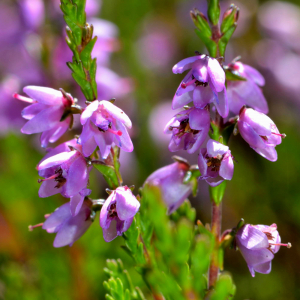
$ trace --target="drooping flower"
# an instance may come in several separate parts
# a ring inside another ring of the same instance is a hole
[[[40,162],[37,168],[40,176],[46,178],[39,181],[42,182],[39,191],[39,196],[42,198],[51,196],[60,192],[64,197],[71,198],[70,206],[70,210],[73,215],[76,215],[79,211],[83,202],[84,197],[90,194],[90,190],[87,189],[90,168],[89,168],[86,160],[81,151],[81,145],[77,144],[73,140],[63,144],[55,148],[47,154],[45,158]]]
[[[241,80],[237,80],[227,81],[227,92],[228,98],[229,110],[237,114],[238,114],[242,106],[246,105],[251,107],[260,112],[264,113],[268,113],[268,105],[266,100],[261,90],[260,86],[263,86],[265,83],[264,77],[255,69],[248,65],[244,64],[240,62],[233,62],[226,67],[235,74],[246,79],[245,81]]]
[[[210,115],[208,109],[199,109],[194,107],[189,109],[182,111],[175,115],[167,124],[164,130],[165,134],[172,134],[169,146],[169,151],[174,152],[183,149],[189,153],[193,153],[199,149],[203,143],[207,136],[210,126]]]
[[[101,209],[100,216],[100,225],[103,230],[103,236],[105,241],[109,242],[116,238],[117,236],[121,236],[123,232],[128,230],[133,220],[134,215],[138,212],[140,205],[139,201],[136,198],[132,193],[132,191],[126,186],[122,186],[113,191],[107,199]]]
[[[49,233],[56,233],[53,245],[55,247],[62,247],[68,245],[70,246],[83,235],[92,223],[94,219],[94,213],[91,208],[91,203],[88,201],[84,201],[77,215],[75,216],[72,215],[70,209],[70,204],[66,203],[61,206],[54,211],[51,215],[47,217],[46,221],[43,223],[42,228],[46,230]]]
[[[256,111],[250,108],[242,108],[240,112],[238,122],[237,121],[239,131],[241,135],[244,139],[250,146],[253,149],[262,156],[271,161],[277,161],[277,151],[275,150],[275,146],[281,143],[282,140],[285,136],[285,134],[280,134],[279,131],[274,123],[269,117],[262,113]]]
[[[149,176],[146,180],[144,185],[155,186],[159,188],[161,192],[162,199],[168,208],[168,213],[170,214],[176,210],[192,192],[192,183],[183,183],[184,178],[186,174],[190,167],[188,163],[182,160],[166,166],[157,170]]]
[[[214,103],[220,115],[224,118],[228,116],[228,104],[225,83],[225,73],[217,59],[204,55],[198,55],[196,56],[190,57],[183,60],[176,64],[173,68],[173,73],[177,74],[185,71],[191,69],[184,78],[180,84],[173,99],[172,108],[175,109],[182,107],[192,101],[193,101],[196,108],[204,108],[209,103]]]
[[[66,132],[70,125],[72,120],[72,115],[69,113],[71,106],[75,103],[71,95],[51,88],[34,86],[26,86],[23,90],[30,98],[25,97],[14,93],[14,97],[25,102],[31,103],[31,105],[25,108],[22,112],[22,116],[29,121],[22,127],[21,132],[25,134],[42,133],[41,138],[41,146],[46,147],[50,141],[52,143],[56,141]]]
[[[93,153],[97,146],[99,146],[102,158],[105,159],[108,155],[113,144],[115,144],[122,149],[127,152],[133,151],[133,145],[129,135],[125,126],[131,128],[132,125],[130,120],[126,114],[119,108],[108,101],[104,100],[95,100],[85,109],[81,116],[81,124],[83,125],[83,129],[78,141],[82,146],[82,151],[85,156],[89,156]]]
[[[222,144],[214,140],[210,139],[207,143],[207,148],[202,148],[200,152],[198,160],[199,170],[201,174],[198,180],[206,180],[207,183],[212,186],[217,186],[225,180],[231,180],[233,175],[234,168],[233,159],[229,147]]]
[[[279,251],[280,246],[287,246],[288,248],[292,247],[290,243],[286,244],[281,244],[281,239],[279,233],[278,234],[276,223],[269,226],[265,225],[252,225],[248,224],[241,227],[238,231],[235,237],[236,244],[241,252],[248,266],[250,272],[253,277],[255,276],[255,272],[266,274],[270,273],[271,269],[271,262],[274,257],[274,254]]]

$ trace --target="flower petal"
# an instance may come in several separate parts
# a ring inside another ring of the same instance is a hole
[[[114,137],[114,136],[112,133],[108,132],[100,132],[94,135],[94,137],[95,141],[99,148],[101,155],[102,159],[106,159],[110,152],[111,146],[112,148],[112,143],[107,143],[107,141],[111,141]]]
[[[78,156],[78,152],[76,151],[72,151],[68,152],[63,152],[50,157],[43,161],[38,165],[37,170],[40,170],[54,166],[59,165],[68,161],[72,158]]]
[[[87,106],[83,112],[82,112],[80,120],[82,125],[84,125],[87,121],[98,108],[99,102],[98,100],[95,100]]]
[[[58,188],[54,187],[59,183],[53,179],[51,179],[49,180],[43,181],[41,184],[38,194],[40,198],[44,198],[49,197],[58,193],[61,193],[62,189],[62,187]]]
[[[62,100],[63,96],[61,92],[57,90],[50,88],[46,87],[34,86],[25,86],[23,90],[28,96],[34,100],[35,100],[40,103],[53,106],[62,104]]]
[[[222,155],[226,153],[229,149],[229,147],[222,144],[214,140],[210,139],[207,143],[207,151],[208,155],[212,157],[216,157],[218,155]]]
[[[198,157],[198,162],[199,170],[201,174],[201,176],[206,176],[207,172],[207,164],[205,158],[204,160],[204,156],[206,153],[206,149],[202,148],[204,149],[201,149]]]
[[[250,66],[245,64],[243,64],[244,72],[245,73],[249,76],[246,77],[250,77],[256,84],[260,86],[264,86],[265,84],[265,80],[261,73],[257,71],[257,70]]]
[[[84,158],[80,155],[71,165],[69,168],[68,174],[66,179],[67,179],[65,186],[65,197],[69,197],[73,196],[79,192],[83,189],[87,187],[88,179],[88,173],[87,164]]]
[[[201,59],[203,59],[203,56],[199,55],[200,56],[195,56],[184,59],[179,62],[175,65],[173,66],[172,71],[175,74],[180,74],[187,70],[188,69],[192,68],[193,63],[198,60]]]
[[[227,94],[226,88],[224,86],[224,88],[221,92],[215,93],[215,105],[219,114],[224,118],[225,118],[228,116],[229,110]]]
[[[91,209],[86,206],[85,205],[75,217],[72,217],[67,220],[59,230],[55,238],[53,245],[55,247],[62,247],[68,245],[72,246],[71,245],[83,235],[92,223],[92,221],[89,217],[91,213]]]
[[[251,126],[246,123],[239,120],[238,123],[238,128],[241,135],[246,142],[253,148],[259,149],[263,149],[266,147],[267,147],[262,137],[257,134],[253,129]]]
[[[174,110],[183,107],[183,106],[188,104],[193,101],[193,93],[192,91],[183,94],[179,96],[178,97],[175,93],[172,103],[172,109]]]
[[[21,132],[25,134],[30,134],[37,133],[52,129],[54,127],[58,124],[59,124],[61,118],[63,114],[63,107],[59,106],[50,106],[50,107],[43,110],[31,119],[22,127]]]
[[[120,187],[116,189],[116,208],[118,216],[120,220],[126,220],[133,217],[137,212],[139,210],[140,204],[140,203],[132,193],[130,189],[126,187]]]
[[[230,154],[222,160],[220,168],[219,173],[220,176],[227,180],[231,180],[233,176],[234,169],[234,165],[233,160]]]
[[[125,126],[121,122],[117,120],[116,125],[116,129],[121,131],[123,135],[119,136],[115,135],[114,142],[123,150],[127,152],[132,152],[134,148],[130,137]]]
[[[108,222],[108,210],[112,202],[115,202],[115,192],[114,190],[106,200],[103,205],[100,212],[100,225],[103,229],[107,229],[110,225],[109,226],[110,222]]]
[[[49,106],[39,103],[34,103],[24,108],[21,113],[23,118],[29,120],[31,119],[44,109],[49,108]]]
[[[207,87],[201,86],[196,86],[193,93],[193,101],[196,108],[203,108],[209,103],[213,101],[215,96],[214,95],[210,87],[208,85]]]
[[[54,211],[46,220],[43,224],[42,228],[46,230],[50,233],[57,232],[57,231],[62,223],[66,221],[67,219],[71,217],[70,209],[70,205],[69,203],[65,203]]]
[[[267,146],[264,148],[260,148],[250,147],[253,149],[259,154],[265,158],[273,162],[277,161],[278,158],[276,148],[275,150],[274,146]]]
[[[123,123],[126,127],[131,128],[132,126],[131,120],[129,118],[124,112],[124,111],[119,108],[110,102],[105,100],[99,101],[99,103],[100,108],[102,106],[113,118],[121,123]]]
[[[207,109],[199,109],[195,108],[190,112],[189,117],[189,124],[191,129],[196,130],[201,130],[206,129],[210,127],[210,115]]]
[[[208,61],[208,67],[207,65],[208,73],[210,78],[210,82],[214,87],[214,88],[217,92],[221,92],[225,87],[225,73],[219,62],[215,59],[213,58],[209,58]]]
[[[106,242],[109,242],[116,238],[118,236],[117,231],[117,220],[113,220],[110,222],[110,226],[107,228],[103,228],[102,226],[103,232],[103,237]]]

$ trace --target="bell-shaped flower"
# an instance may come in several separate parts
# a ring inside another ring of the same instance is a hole
[[[289,248],[291,247],[291,243],[285,244],[281,244],[281,239],[279,233],[278,233],[276,224],[272,224],[271,226],[261,225],[252,225],[248,224],[241,227],[238,231],[235,237],[235,241],[245,260],[248,266],[250,272],[253,277],[255,276],[255,272],[266,274],[271,273],[271,262],[274,257],[274,254],[279,251],[280,246],[285,246]]]
[[[81,124],[83,125],[83,129],[78,141],[82,146],[82,152],[86,157],[91,155],[98,145],[102,158],[106,160],[111,148],[114,144],[127,152],[133,151],[133,144],[127,131],[126,126],[130,129],[132,125],[130,120],[126,114],[119,108],[108,101],[104,100],[95,100],[85,109],[81,116]]]
[[[198,159],[199,170],[201,174],[198,180],[205,180],[211,186],[217,186],[225,180],[231,180],[233,175],[234,168],[233,159],[229,147],[222,144],[214,140],[210,139],[207,143],[207,147],[201,149]]]
[[[176,210],[189,196],[192,192],[192,183],[183,183],[184,178],[190,167],[189,164],[182,160],[166,166],[157,170],[149,176],[146,180],[144,185],[154,186],[159,188],[161,192],[162,199],[168,208],[168,213],[170,214]]]
[[[229,110],[236,114],[238,114],[241,108],[245,105],[249,106],[260,112],[267,114],[268,112],[268,105],[260,87],[264,85],[265,83],[264,77],[255,69],[248,65],[244,64],[240,62],[234,62],[226,66],[230,71],[239,76],[244,78],[246,80],[227,80],[227,92],[228,98]]]
[[[71,95],[51,88],[35,86],[26,86],[23,90],[30,98],[25,97],[14,93],[14,97],[20,100],[27,102],[31,104],[22,111],[22,117],[28,120],[30,120],[22,127],[21,132],[25,134],[42,133],[41,138],[41,146],[46,147],[50,141],[50,143],[56,142],[67,130],[71,124],[72,120],[72,115],[70,109],[74,102],[74,101]]]
[[[172,108],[175,109],[182,107],[192,101],[193,101],[196,108],[204,108],[209,103],[214,103],[220,115],[225,118],[228,114],[228,104],[225,83],[225,73],[217,59],[204,55],[198,55],[196,56],[190,57],[183,60],[176,64],[173,68],[173,73],[178,74],[190,69],[189,71],[180,84],[173,99]]]
[[[163,132],[167,134],[172,134],[169,146],[169,151],[174,152],[182,149],[187,151],[189,153],[193,153],[197,151],[201,146],[205,140],[208,134],[210,127],[210,115],[208,109],[198,109],[194,107],[189,109],[181,111],[172,118],[167,124]]]
[[[101,209],[100,216],[100,225],[103,230],[103,237],[106,242],[110,242],[118,236],[121,236],[123,232],[128,230],[133,220],[133,218],[138,211],[140,206],[140,203],[133,194],[130,188],[126,186],[122,186],[113,191],[107,199]]]
[[[58,208],[51,214],[47,218],[41,227],[49,233],[56,233],[53,245],[55,247],[62,247],[68,245],[70,246],[83,235],[92,223],[94,219],[94,213],[91,208],[91,203],[88,201],[84,201],[84,202],[76,216],[73,216],[70,211],[70,204],[66,203]]]
[[[88,182],[90,167],[89,168],[85,158],[81,152],[81,145],[77,144],[76,145],[73,140],[63,144],[55,148],[46,155],[46,159],[44,158],[39,164],[37,168],[40,176],[46,178],[39,181],[42,182],[39,191],[39,196],[43,198],[51,196],[60,192],[65,197],[71,198],[70,208],[73,215],[78,213],[83,202],[84,197],[90,193],[90,190],[86,189]]]
[[[279,131],[273,121],[266,115],[249,108],[243,107],[240,112],[238,122],[237,121],[239,131],[241,135],[244,139],[250,146],[253,149],[262,156],[271,161],[277,161],[277,151],[275,150],[275,146],[281,143],[282,140],[285,136],[285,134],[280,134]]]

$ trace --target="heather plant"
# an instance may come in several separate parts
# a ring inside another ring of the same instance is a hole
[[[61,7],[66,24],[66,42],[73,54],[72,61],[67,63],[73,78],[80,88],[85,98],[85,105],[79,105],[78,100],[66,91],[52,87],[26,86],[23,91],[28,96],[13,94],[16,99],[30,103],[22,112],[22,116],[28,121],[21,130],[24,134],[41,133],[41,146],[45,148],[65,135],[68,128],[72,130],[74,114],[80,114],[81,133],[72,139],[47,150],[46,156],[38,163],[40,188],[38,193],[41,199],[58,193],[70,200],[45,217],[45,222],[29,228],[41,227],[49,233],[56,233],[53,247],[71,246],[85,233],[94,222],[98,214],[104,240],[113,243],[118,236],[124,239],[123,249],[132,259],[133,266],[145,284],[135,287],[121,260],[107,260],[107,266],[104,271],[109,277],[103,284],[107,290],[106,299],[112,300],[149,299],[233,299],[236,288],[230,274],[223,269],[225,248],[239,249],[253,278],[256,272],[267,274],[271,272],[271,262],[281,246],[291,247],[290,243],[282,244],[276,225],[260,225],[244,224],[244,219],[222,233],[221,227],[223,198],[227,184],[233,177],[236,158],[229,148],[229,140],[240,134],[253,150],[270,161],[277,161],[276,147],[285,137],[266,114],[269,109],[260,87],[264,85],[264,78],[257,70],[243,63],[237,58],[225,66],[224,61],[226,47],[237,26],[239,8],[232,4],[221,17],[218,0],[209,0],[207,16],[195,9],[189,13],[196,27],[196,33],[207,48],[207,55],[195,51],[195,55],[182,60],[173,67],[173,74],[186,73],[174,95],[172,109],[181,109],[161,130],[170,135],[169,152],[185,151],[198,154],[198,160],[193,164],[178,156],[172,156],[174,162],[157,170],[148,177],[140,189],[128,185],[125,174],[120,173],[120,151],[132,152],[134,147],[130,137],[130,129],[135,126],[124,111],[119,108],[114,93],[107,99],[99,99],[96,75],[97,69],[97,38],[94,34],[93,24],[87,23],[85,0],[61,0]],[[210,225],[196,219],[196,213],[187,198],[198,193],[198,183],[204,179],[209,188],[212,212]],[[90,197],[93,187],[90,183],[89,177],[92,169],[98,170],[107,182],[107,199],[94,199]]]

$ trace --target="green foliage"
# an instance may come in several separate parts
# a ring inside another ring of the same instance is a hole
[[[222,56],[226,55],[225,54],[226,47],[237,26],[237,25],[235,22],[222,36],[219,41],[218,46],[219,44],[219,54]]]
[[[103,162],[99,161],[93,161],[93,166],[101,173],[111,189],[115,189],[119,186],[118,179],[116,174],[115,169],[113,166],[107,165]]]
[[[220,13],[220,9],[219,0],[208,0],[208,16],[210,21],[213,25],[217,25],[219,21]]]
[[[142,292],[138,287],[134,287],[130,276],[127,270],[125,270],[122,262],[119,258],[118,260],[107,260],[107,266],[103,271],[108,275],[109,279],[103,283],[105,288],[108,292],[105,296],[106,299],[111,300],[144,300],[146,299]]]
[[[91,53],[98,37],[93,37],[93,26],[86,23],[85,4],[86,4],[86,0],[61,0],[61,9],[64,15],[64,18],[67,24],[66,31],[67,34],[66,41],[73,54],[72,62],[67,63],[68,67],[72,70],[72,76],[80,87],[87,100],[90,101],[97,99],[97,88],[95,79],[96,71],[96,58],[92,59]]]
[[[92,163],[95,168],[101,173],[111,189],[115,189],[123,183],[123,181],[119,169],[120,171],[120,163],[119,161],[120,149],[116,146],[112,148],[110,153],[108,157],[105,161],[105,162],[98,160],[93,160]]]
[[[169,217],[167,214],[167,210],[161,198],[160,190],[158,188],[145,185],[142,191],[141,204],[140,212],[136,216],[129,230],[124,234],[125,242],[124,250],[134,259],[136,265],[136,269],[141,275],[150,289],[151,286],[151,293],[157,297],[163,296],[166,300],[177,299],[186,299],[193,296],[197,299],[201,299],[205,296],[207,283],[206,277],[212,252],[214,248],[214,238],[210,231],[201,225],[195,225],[196,213],[187,200],[183,203],[181,207]],[[118,286],[116,282],[112,288],[116,290]]]

